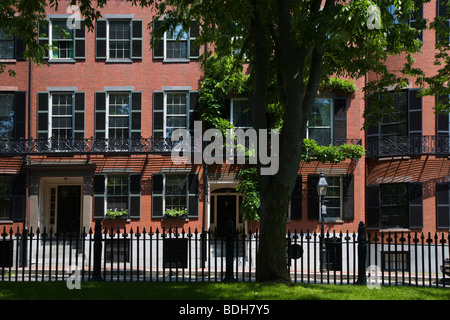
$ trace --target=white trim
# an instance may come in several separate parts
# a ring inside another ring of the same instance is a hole
[[[318,100],[329,100],[331,101],[330,114],[330,126],[324,126],[318,127],[320,126],[311,127],[314,129],[325,129],[330,128],[330,136],[329,138],[332,143],[333,139],[334,121],[334,100],[333,98],[325,97],[319,97],[315,99]],[[309,120],[306,124],[306,138],[309,139]]]
[[[189,112],[190,92],[188,91],[181,91],[175,90],[177,91],[164,91],[163,98],[163,136],[165,139],[167,132],[167,95],[170,94],[185,94],[186,98],[186,116],[185,129],[188,129],[189,119]]]

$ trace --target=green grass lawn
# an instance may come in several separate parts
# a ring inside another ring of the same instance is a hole
[[[167,282],[163,283],[147,282],[143,283],[117,282],[81,282],[81,289],[68,289],[65,282],[0,282],[0,300],[450,300],[450,289],[437,288],[400,286],[396,287],[381,287],[381,289],[370,289],[365,286],[349,285],[317,285],[295,284],[288,286],[283,284],[263,283],[236,283],[232,284],[216,283],[185,283]]]

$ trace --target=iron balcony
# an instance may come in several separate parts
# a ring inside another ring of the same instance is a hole
[[[444,156],[449,156],[450,154],[449,136],[444,136],[426,135],[424,136],[419,135],[415,136],[396,136],[384,138],[370,139],[368,136],[366,143],[366,158],[376,158],[399,157],[409,157],[425,155]]]

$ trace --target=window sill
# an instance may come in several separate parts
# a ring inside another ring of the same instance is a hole
[[[385,228],[379,229],[380,234],[381,233],[394,232],[394,233],[399,232],[408,232],[412,231],[408,228],[402,228],[399,227],[395,228]]]
[[[133,63],[133,60],[129,59],[109,59],[105,60],[105,63]]]
[[[342,224],[346,222],[341,218],[325,218],[324,223],[331,223]],[[322,222],[322,220],[323,219],[319,218],[319,222]]]
[[[51,63],[69,63],[71,64],[76,63],[76,60],[72,59],[49,59],[48,62]]]
[[[190,61],[190,59],[165,59],[164,58],[163,63],[189,63]]]
[[[15,222],[12,220],[6,219],[4,220],[0,219],[0,224],[12,224]]]
[[[15,59],[0,59],[0,63],[15,63],[18,61]]]

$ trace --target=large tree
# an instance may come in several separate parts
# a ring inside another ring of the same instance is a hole
[[[427,22],[420,19],[412,26],[409,19],[426,0],[381,0],[374,2],[367,0],[342,1],[330,0],[128,0],[136,5],[153,8],[157,16],[164,17],[164,22],[158,30],[151,30],[156,38],[171,26],[182,22],[187,29],[194,20],[201,26],[198,44],[206,44],[219,56],[237,52],[246,58],[250,72],[252,117],[255,129],[268,129],[267,107],[274,94],[282,107],[282,128],[280,134],[279,171],[272,175],[259,175],[258,184],[261,201],[260,210],[260,235],[257,277],[259,281],[277,280],[290,281],[286,261],[286,214],[300,163],[302,146],[307,121],[317,95],[320,83],[332,76],[358,79],[371,72],[377,80],[366,84],[365,93],[384,92],[389,88],[402,88],[408,86],[410,77],[418,77],[420,85],[428,87],[426,94],[450,93],[444,85],[449,79],[448,59],[448,27],[443,20],[430,25],[445,36],[437,45],[437,59],[444,63],[439,74],[429,76],[414,68],[412,54],[420,52],[421,42],[417,37]],[[36,46],[37,20],[42,19],[45,5],[57,6],[58,0],[39,1],[11,0],[1,2],[0,28],[8,28],[12,34],[23,38],[28,46],[27,57],[37,62],[42,62],[42,51]],[[72,0],[72,4],[79,6],[89,28],[94,20],[100,16],[98,11],[108,0],[98,0],[94,9],[89,0]],[[405,59],[404,68],[394,73],[387,69],[385,62],[392,55],[402,55]],[[380,105],[373,104],[373,108],[365,110],[367,123],[380,121],[385,111]],[[21,14],[16,16],[13,8]]]

